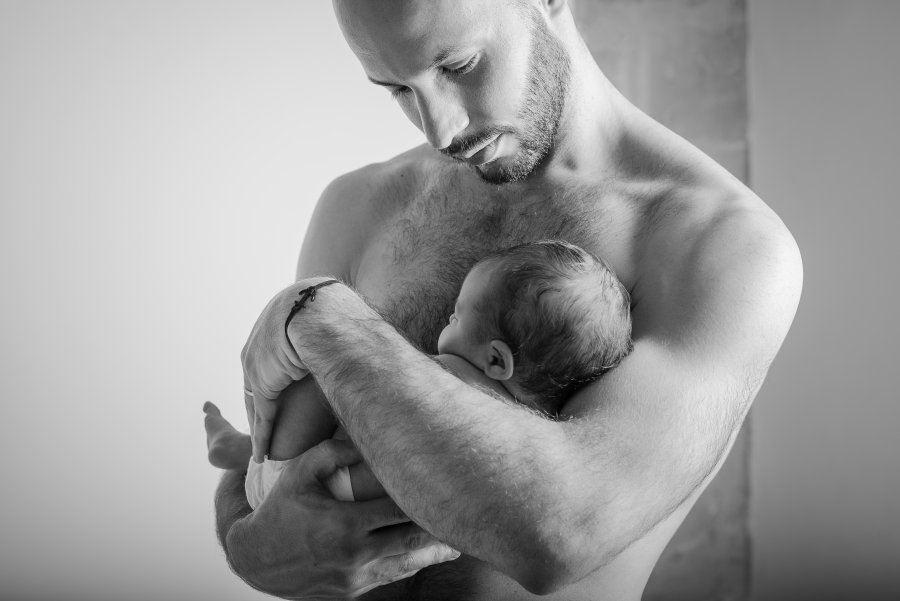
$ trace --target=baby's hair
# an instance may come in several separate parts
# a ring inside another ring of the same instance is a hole
[[[563,241],[545,240],[523,244],[495,252],[482,259],[475,267],[491,269],[489,288],[474,308],[481,315],[480,341],[500,339],[510,346],[515,363],[515,380],[526,393],[535,395],[544,409],[554,413],[574,391],[618,365],[632,351],[630,304],[630,295],[607,264],[579,247]]]

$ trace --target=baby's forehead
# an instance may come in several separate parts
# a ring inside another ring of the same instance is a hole
[[[489,288],[496,275],[496,269],[500,266],[494,261],[490,261],[482,260],[471,267],[464,279],[460,288],[460,295],[465,288],[467,292],[480,292]]]
[[[479,306],[484,304],[487,299],[495,297],[498,293],[497,286],[501,278],[497,271],[498,265],[482,262],[475,265],[467,274],[460,289],[456,300],[458,304]]]

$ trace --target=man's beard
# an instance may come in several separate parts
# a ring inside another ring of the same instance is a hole
[[[520,131],[498,128],[496,133],[510,133],[515,135],[521,147],[514,157],[474,168],[482,179],[495,185],[523,181],[548,159],[553,149],[568,90],[570,70],[569,58],[559,42],[548,30],[546,25],[536,11],[529,11],[533,34],[530,52],[530,75],[524,101],[518,112],[519,121],[525,124],[524,129]]]

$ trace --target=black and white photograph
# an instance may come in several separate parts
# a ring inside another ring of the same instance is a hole
[[[0,0],[0,369],[5,418],[0,421],[0,601],[251,601],[264,599],[402,601],[895,601],[900,599],[900,397],[897,391],[900,197],[895,177],[900,161],[900,2],[895,0]]]

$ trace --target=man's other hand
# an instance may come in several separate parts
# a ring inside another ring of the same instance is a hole
[[[277,401],[279,394],[293,382],[306,376],[307,372],[286,334],[286,323],[300,290],[330,278],[317,277],[302,280],[282,290],[269,302],[258,318],[241,353],[241,359],[244,376],[245,400],[252,439],[254,461],[261,462],[268,451],[278,406]]]
[[[293,599],[342,599],[355,597],[379,586],[411,576],[424,567],[454,559],[460,554],[439,541],[410,521],[388,496],[364,502],[335,501],[322,483],[339,468],[359,462],[362,457],[349,441],[330,439],[312,448],[292,462],[256,511],[233,525],[226,538],[226,547],[233,569],[252,586],[270,594]]]

